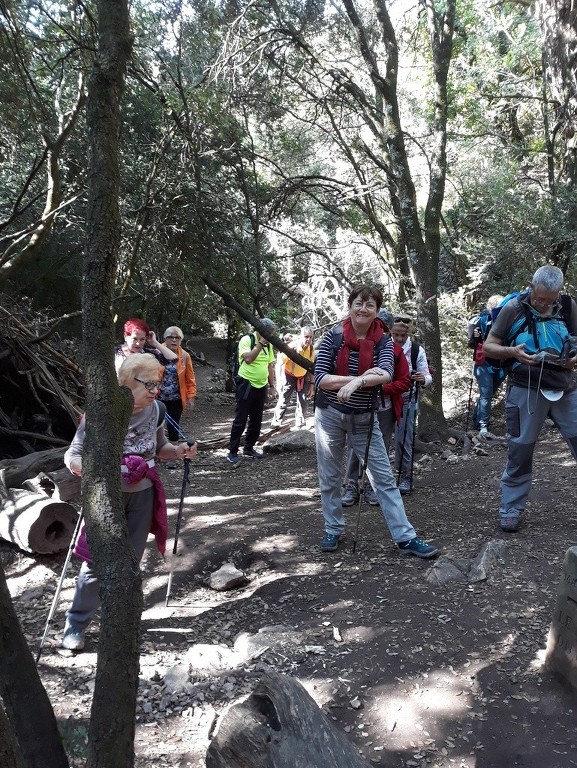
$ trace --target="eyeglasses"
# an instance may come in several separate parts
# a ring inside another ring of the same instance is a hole
[[[531,302],[532,304],[540,307],[547,308],[553,307],[558,304],[559,298],[558,294],[552,301],[548,301],[547,298],[541,298],[536,295],[534,290],[532,288],[531,293]]]
[[[166,336],[165,339],[168,339],[176,341],[181,340],[182,337],[173,335],[169,335],[171,336]]]
[[[135,380],[143,385],[147,391],[152,392],[155,390],[159,390],[161,386],[161,382],[154,382],[150,381],[146,382],[136,377],[135,376]]]

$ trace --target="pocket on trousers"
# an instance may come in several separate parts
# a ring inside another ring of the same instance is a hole
[[[520,423],[519,408],[515,405],[505,407],[505,412],[507,432],[510,436],[515,438],[520,436]]]

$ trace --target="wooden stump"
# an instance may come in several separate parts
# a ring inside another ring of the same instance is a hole
[[[39,493],[32,493],[23,489],[4,489],[2,491],[0,514],[0,538],[15,544],[25,551],[41,554],[54,554],[67,548],[72,538],[79,513],[71,504],[53,500],[47,495]]]
[[[206,768],[323,768],[368,768],[369,764],[360,757],[356,749],[346,738],[326,717],[299,682],[290,677],[269,670],[258,684],[252,694],[244,701],[231,707],[221,721],[218,730],[209,747],[206,758]]]

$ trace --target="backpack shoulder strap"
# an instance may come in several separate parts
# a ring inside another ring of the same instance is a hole
[[[156,402],[158,409],[158,414],[157,427],[161,425],[165,417],[166,411],[166,405],[162,402],[158,400],[154,401]]]
[[[332,330],[332,340],[333,366],[334,364],[338,353],[342,344],[343,340],[343,328],[342,323],[338,323]]]
[[[572,305],[572,297],[568,294],[560,294],[561,312],[561,316],[563,320],[569,329],[571,321]]]

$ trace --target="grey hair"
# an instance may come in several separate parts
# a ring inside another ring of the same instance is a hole
[[[267,317],[265,317],[260,319],[260,323],[268,330],[272,331],[275,327],[275,325],[274,321]]]
[[[550,292],[556,291],[560,291],[563,286],[564,278],[562,270],[553,265],[548,264],[537,269],[533,276],[531,284],[534,287],[539,286]]]
[[[179,327],[175,326],[169,326],[164,332],[163,338],[167,338],[169,336],[178,335],[182,340],[184,336],[184,335],[182,330]]]

